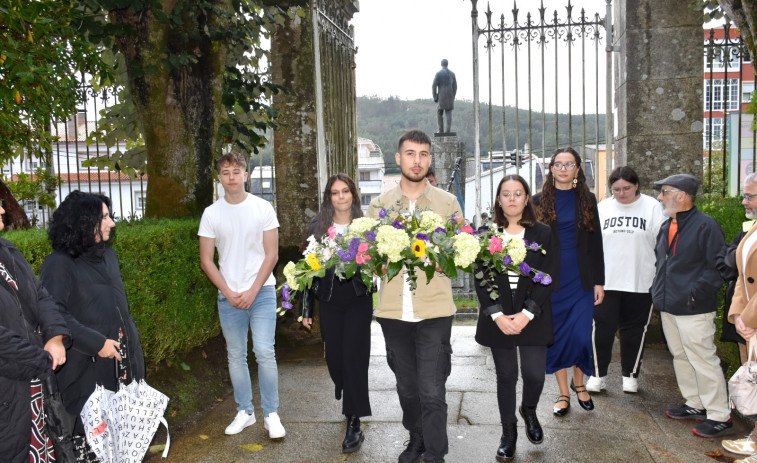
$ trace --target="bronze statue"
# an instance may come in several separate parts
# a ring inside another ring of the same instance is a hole
[[[432,86],[432,90],[434,102],[438,102],[437,114],[439,134],[440,133],[451,133],[451,127],[452,117],[451,113],[454,108],[454,100],[457,89],[457,84],[455,74],[447,68],[448,64],[447,58],[441,61],[442,69],[436,73]],[[447,129],[445,132],[443,122],[443,115],[446,111]]]

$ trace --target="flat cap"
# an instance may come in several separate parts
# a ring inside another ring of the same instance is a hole
[[[663,185],[668,185],[680,190],[692,196],[696,196],[700,181],[695,176],[688,174],[675,174],[658,181],[654,182],[655,189],[661,189]]]

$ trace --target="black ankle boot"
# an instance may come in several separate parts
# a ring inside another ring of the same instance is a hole
[[[541,444],[543,441],[543,432],[537,417],[535,408],[531,408],[521,405],[519,409],[520,414],[524,420],[526,428],[526,434],[529,441],[534,444]]]
[[[407,447],[399,456],[398,463],[418,463],[421,459],[425,450],[422,434],[411,432],[409,441],[407,443]]]
[[[346,422],[347,422],[345,437],[342,444],[342,453],[350,453],[358,450],[360,447],[364,439],[364,435],[361,428],[359,417],[353,416],[347,416]]]
[[[512,460],[515,454],[517,435],[517,423],[512,423],[510,424],[503,424],[503,431],[499,447],[496,453],[496,460],[502,462],[507,462]]]

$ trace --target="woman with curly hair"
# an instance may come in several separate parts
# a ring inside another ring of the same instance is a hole
[[[73,437],[78,461],[97,461],[86,445],[83,425],[79,415],[86,401],[98,384],[116,392],[119,383],[126,383],[144,378],[145,372],[143,352],[135,323],[130,313],[116,253],[110,246],[115,224],[111,217],[111,200],[103,195],[72,191],[54,212],[50,223],[49,236],[54,252],[47,257],[42,266],[40,277],[47,291],[65,307],[64,317],[72,334],[73,342],[68,354],[68,361],[56,371],[61,396],[74,424]]]
[[[318,298],[320,305],[320,324],[322,336],[326,346],[326,360],[329,372],[335,387],[335,399],[342,399],[342,412],[346,418],[346,433],[342,445],[342,453],[350,453],[359,449],[364,439],[359,417],[371,415],[368,388],[368,370],[370,354],[370,329],[373,313],[373,303],[370,289],[365,286],[358,272],[352,278],[341,280],[335,276],[334,268],[329,268],[323,278],[316,278],[310,289],[306,289],[300,299],[303,326],[310,330],[313,321],[314,299]],[[330,177],[326,185],[320,210],[306,231],[302,249],[306,248],[307,238],[321,239],[327,232],[343,234],[352,220],[363,216],[359,195],[355,183],[348,175],[340,173]]]
[[[593,374],[592,347],[593,306],[601,304],[604,297],[604,268],[603,245],[596,199],[594,195],[589,191],[581,165],[580,155],[570,146],[555,151],[550,161],[549,170],[541,193],[534,196],[540,221],[551,226],[554,234],[559,243],[560,259],[558,284],[553,284],[553,292],[551,296],[555,343],[547,349],[546,373],[555,374],[560,394],[553,410],[554,416],[563,416],[568,413],[570,405],[570,395],[567,377],[568,368],[573,367],[573,376],[570,387],[576,394],[580,406],[586,410],[593,410],[594,404],[584,385],[584,376]]]

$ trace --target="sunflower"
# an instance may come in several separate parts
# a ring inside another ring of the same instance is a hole
[[[418,239],[417,238],[413,245],[413,251],[416,257],[421,257],[425,255],[425,251],[426,245],[425,241]]]

